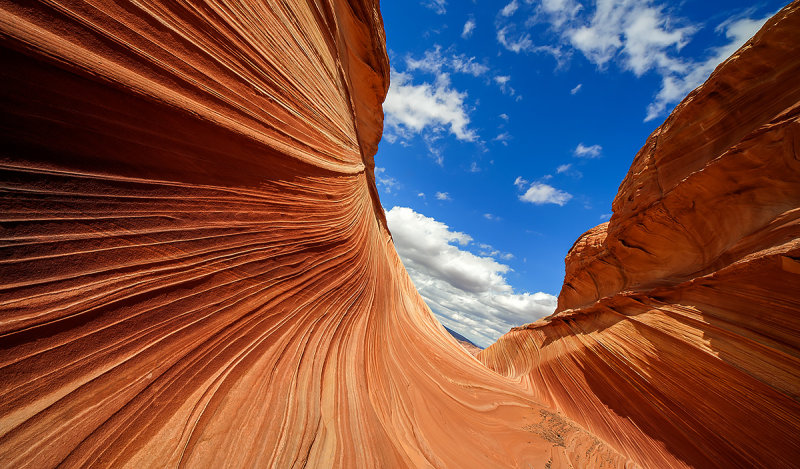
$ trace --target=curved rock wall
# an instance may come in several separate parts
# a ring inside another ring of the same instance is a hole
[[[567,276],[556,316],[506,334],[475,360],[438,324],[414,288],[394,250],[375,188],[372,159],[380,137],[388,68],[380,14],[373,0],[201,2],[46,1],[41,3],[0,1],[0,37],[3,59],[0,109],[0,467],[549,467],[790,467],[800,459],[800,364],[798,124],[800,3],[791,4],[684,102],[647,142],[621,187],[611,222],[584,234],[567,257]]]
[[[611,220],[587,232],[576,242],[566,258],[566,276],[555,315],[511,332],[478,356],[491,368],[522,381],[538,401],[551,405],[645,467],[795,467],[800,456],[800,224],[800,3],[793,2],[765,24],[761,31],[713,73],[706,83],[690,94],[644,144],[618,191]]]
[[[518,467],[623,466],[628,460],[567,418],[538,403],[516,383],[485,368],[447,334],[418,295],[396,255],[375,190],[372,158],[382,131],[381,103],[387,90],[388,66],[380,14],[375,1],[64,1],[0,3],[2,54],[0,177],[0,466],[5,467],[475,467]]]

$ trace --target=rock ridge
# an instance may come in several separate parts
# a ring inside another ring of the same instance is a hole
[[[800,457],[800,341],[800,274],[800,84],[800,61],[796,52],[800,39],[800,3],[794,1],[770,19],[756,35],[714,71],[708,80],[685,98],[638,152],[615,198],[611,220],[585,232],[566,255],[566,274],[556,312],[548,318],[514,329],[477,356],[500,374],[520,380],[536,399],[555,408],[644,467],[792,467]]]

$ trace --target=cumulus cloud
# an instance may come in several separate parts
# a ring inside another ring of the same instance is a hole
[[[481,255],[470,252],[468,247],[473,245],[473,238],[467,234],[452,230],[445,224],[405,207],[393,207],[386,215],[396,248],[417,289],[435,314],[444,325],[462,334],[480,346],[487,346],[512,327],[533,321],[554,312],[557,297],[544,293],[515,292],[506,277],[511,268],[494,257],[509,259],[514,257],[509,254]],[[492,248],[487,245],[477,245],[477,249]]]
[[[578,84],[578,85],[571,89],[570,92],[571,95],[574,95],[578,93],[582,87],[582,84]]]
[[[580,142],[574,151],[574,155],[579,157],[586,158],[596,158],[600,156],[602,150],[601,146],[596,144],[590,146],[586,146],[581,143]]]
[[[462,30],[461,36],[464,40],[470,37],[474,31],[476,27],[476,23],[474,19],[470,19],[465,22],[465,23]]]
[[[556,171],[558,175],[559,174],[563,173],[569,170],[572,166],[571,164],[563,164],[559,166],[558,166]]]
[[[448,201],[448,200],[452,200],[448,192],[436,192],[435,196],[437,200]]]
[[[389,135],[395,133],[407,138],[413,135],[425,132],[429,140],[446,131],[463,141],[475,141],[478,135],[469,127],[470,121],[465,101],[468,93],[457,91],[451,87],[448,75],[443,73],[438,75],[435,83],[413,83],[411,74],[398,72],[392,69],[391,74],[391,85],[383,107],[385,114],[385,124]]]
[[[663,6],[653,5],[651,1],[633,0],[597,0],[595,13],[584,24],[576,25],[564,33],[572,45],[579,50],[591,61],[601,67],[615,57],[619,57],[623,67],[634,72],[638,76],[654,68],[673,70],[684,69],[687,65],[673,54],[680,50],[689,40],[696,28],[692,26],[677,27],[682,21],[669,15]]]
[[[520,200],[532,203],[536,205],[551,204],[562,206],[566,204],[572,197],[572,195],[566,192],[555,188],[547,184],[539,182],[535,182],[522,194],[519,197]]]

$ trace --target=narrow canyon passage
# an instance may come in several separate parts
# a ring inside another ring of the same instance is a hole
[[[621,187],[611,221],[583,235],[570,253],[558,312],[550,318],[511,331],[475,359],[444,330],[415,289],[394,248],[375,185],[373,157],[382,133],[382,103],[388,87],[389,65],[378,3],[371,0],[267,2],[1,2],[2,52],[0,191],[0,462],[3,467],[708,467],[791,467],[800,457],[800,298],[800,169],[798,145],[800,2],[791,3],[677,109],[646,143]]]

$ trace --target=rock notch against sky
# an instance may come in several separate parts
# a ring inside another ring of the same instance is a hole
[[[682,102],[646,142],[621,185],[610,221],[582,235],[567,257],[566,276],[555,315],[512,331],[474,358],[437,322],[399,259],[376,188],[374,158],[383,127],[381,107],[391,74],[378,3],[371,1],[267,2],[7,2],[0,6],[2,37],[2,235],[0,272],[0,467],[478,467],[791,467],[800,460],[800,100],[800,2],[787,6]],[[447,271],[452,285],[486,302],[486,290],[509,290],[501,264],[453,253],[466,265],[478,264],[485,277],[458,267]],[[469,243],[467,235],[428,223],[444,240]],[[523,298],[497,308],[532,307],[551,298]],[[454,121],[452,129],[470,139],[469,128]],[[425,220],[411,210],[388,214]]]

